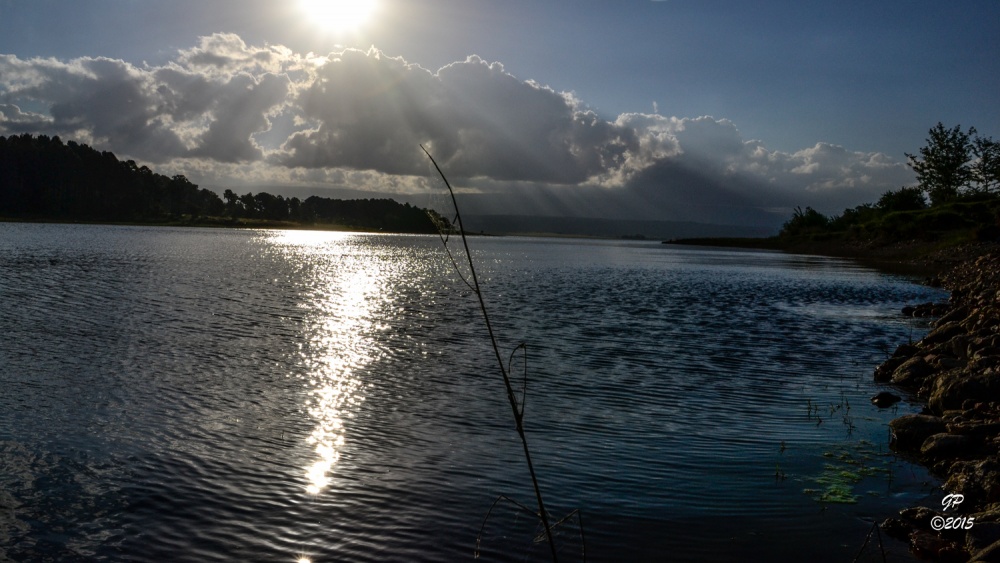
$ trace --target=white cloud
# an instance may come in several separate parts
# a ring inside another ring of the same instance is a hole
[[[421,187],[431,170],[418,145],[425,144],[453,180],[460,185],[498,191],[516,185],[518,194],[548,186],[565,186],[558,193],[590,197],[601,192],[640,202],[636,208],[653,215],[694,200],[684,190],[700,190],[699,203],[722,196],[743,205],[764,207],[810,205],[833,212],[874,199],[883,192],[914,181],[906,165],[879,153],[862,153],[822,142],[792,153],[769,150],[763,141],[743,139],[734,122],[710,117],[682,118],[640,113],[623,114],[609,121],[590,111],[575,95],[515,77],[500,64],[474,56],[432,71],[376,50],[349,50],[323,55],[297,54],[282,46],[250,46],[234,34],[215,34],[178,53],[175,60],[158,67],[138,66],[119,60],[87,57],[66,61],[0,55],[0,135],[26,132],[54,134],[90,143],[129,158],[166,164],[196,180],[212,184],[341,185],[405,192]]]
[[[12,129],[20,127],[27,131],[47,131],[51,124],[51,120],[47,116],[36,113],[23,111],[19,106],[12,104],[0,104],[0,123],[6,123],[5,128]]]
[[[495,179],[555,183],[577,183],[616,164],[623,154],[622,146],[632,142],[632,132],[601,120],[589,112],[578,110],[567,96],[532,82],[522,81],[505,72],[503,66],[474,57],[446,66],[435,73],[373,50],[365,53],[348,49],[317,69],[311,83],[303,87],[296,102],[306,122],[316,126],[292,135],[278,161],[287,165],[311,167],[340,166],[399,174],[425,174],[428,166],[417,146],[423,143],[456,178],[486,177]]]
[[[631,160],[636,163],[632,184],[642,180],[636,173],[662,163],[669,162],[735,192],[778,203],[772,205],[814,204],[825,208],[830,213],[877,198],[882,192],[914,182],[912,173],[904,163],[896,161],[884,154],[850,151],[843,147],[821,142],[812,147],[789,153],[768,150],[760,140],[745,140],[732,121],[708,117],[680,118],[641,114],[627,114],[618,117],[617,123],[634,129],[640,140],[640,153]]]
[[[177,61],[177,65],[186,69],[208,75],[225,77],[237,73],[278,73],[301,69],[304,60],[284,46],[274,46],[258,47],[248,46],[238,35],[229,33],[218,33],[206,37],[202,37],[198,47],[180,51]]]

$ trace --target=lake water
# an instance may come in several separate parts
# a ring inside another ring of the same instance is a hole
[[[438,238],[344,233],[56,225],[0,224],[0,560],[263,561],[452,561],[473,559],[478,537],[485,561],[545,560],[549,553],[532,518],[504,500],[484,519],[499,494],[533,508],[535,501],[499,371],[475,298],[456,275]],[[645,242],[473,237],[470,243],[505,359],[519,342],[528,344],[525,425],[547,507],[556,519],[578,508],[582,516],[556,528],[561,561],[581,561],[581,528],[589,561],[851,561],[874,521],[940,493],[925,471],[888,452],[886,422],[920,406],[906,402],[883,412],[870,405],[872,370],[898,344],[921,337],[927,328],[897,315],[904,304],[943,298],[943,293],[842,260],[775,253],[676,248]],[[886,543],[893,560],[908,559],[902,544]],[[523,359],[514,356],[516,383],[521,392]],[[882,561],[872,548],[860,560]]]

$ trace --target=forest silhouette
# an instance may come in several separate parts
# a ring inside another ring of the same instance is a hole
[[[36,221],[64,221],[251,226],[294,224],[319,228],[332,227],[370,231],[410,233],[437,233],[436,221],[444,221],[436,213],[390,199],[342,200],[312,196],[303,200],[263,192],[238,195],[228,188],[221,197],[213,191],[197,186],[182,175],[164,176],[131,160],[121,161],[112,153],[71,141],[65,143],[57,136],[23,134],[0,138],[0,218]]]

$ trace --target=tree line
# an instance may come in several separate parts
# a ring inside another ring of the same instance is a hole
[[[238,195],[228,188],[221,198],[213,191],[198,187],[182,175],[164,176],[130,160],[120,161],[114,154],[71,141],[65,143],[57,136],[23,134],[7,137],[0,136],[0,217],[17,219],[128,222],[170,222],[184,219],[219,218],[236,224],[238,220],[288,221],[308,225],[333,224],[348,228],[414,233],[437,233],[436,221],[444,221],[436,213],[389,199],[342,200],[312,196],[302,200],[262,192]]]
[[[997,239],[1000,234],[1000,142],[979,135],[974,126],[965,131],[958,125],[947,129],[941,122],[931,128],[925,145],[915,154],[906,153],[907,163],[917,176],[917,184],[885,192],[877,202],[846,209],[840,215],[826,216],[810,207],[796,208],[792,218],[784,225],[778,237],[785,238],[820,237],[834,235],[871,239],[932,238],[947,232],[970,230],[978,239]]]

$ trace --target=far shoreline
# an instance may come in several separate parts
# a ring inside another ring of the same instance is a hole
[[[971,242],[957,243],[946,241],[907,240],[881,244],[832,238],[824,240],[784,240],[777,236],[764,238],[686,238],[663,241],[664,245],[693,246],[769,250],[792,254],[824,256],[849,259],[881,271],[936,277],[962,263],[984,254],[997,247],[997,243],[987,242]]]
[[[437,234],[433,232],[424,232],[416,233],[411,231],[374,229],[338,223],[305,223],[267,219],[245,218],[234,219],[226,217],[183,217],[175,219],[168,219],[145,221],[121,221],[50,218],[0,217],[0,223],[48,224],[71,225],[137,226],[142,227],[163,227],[237,229],[313,230],[319,231],[395,234]]]
[[[877,270],[890,273],[934,278],[963,262],[983,254],[996,247],[997,243],[955,243],[913,240],[881,244],[864,243],[833,238],[825,240],[785,240],[777,236],[767,237],[699,237],[662,240],[660,244],[711,249],[733,249],[773,251],[799,255],[810,255],[849,259]],[[183,215],[179,217],[142,221],[138,220],[126,221],[40,217],[14,217],[0,216],[1,223],[129,226],[197,228],[242,229],[309,230],[331,232],[351,232],[371,234],[417,234],[434,235],[438,232],[418,232],[395,229],[378,229],[341,223],[305,223],[294,221],[265,219]],[[465,231],[467,237],[528,237],[566,239],[657,242],[655,238],[638,239],[633,236],[602,237],[568,233],[517,232],[505,233],[489,233],[481,231]]]

